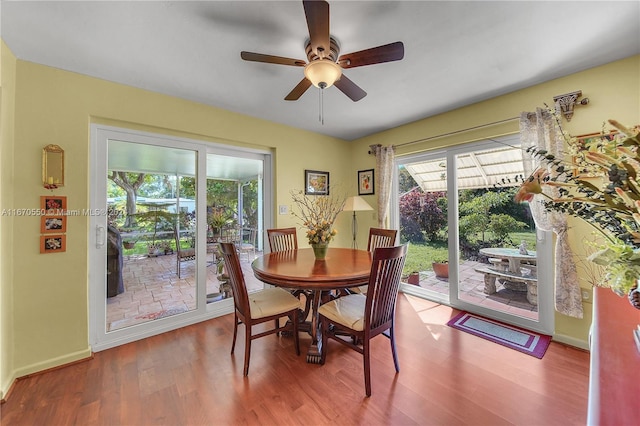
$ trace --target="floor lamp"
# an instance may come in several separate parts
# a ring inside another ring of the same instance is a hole
[[[344,211],[353,211],[352,228],[352,233],[353,237],[352,248],[357,250],[357,243],[356,239],[357,235],[357,224],[356,211],[363,211],[374,210],[362,197],[358,196],[347,197],[343,210]]]

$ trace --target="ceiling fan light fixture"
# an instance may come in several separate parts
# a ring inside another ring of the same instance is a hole
[[[305,66],[304,73],[305,76],[315,87],[323,89],[331,86],[342,76],[342,71],[339,65],[332,61],[327,59],[320,59],[309,63]]]

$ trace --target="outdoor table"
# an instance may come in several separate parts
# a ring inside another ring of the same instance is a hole
[[[508,266],[507,270],[500,269],[497,265],[492,265],[488,267],[481,267],[475,268],[475,271],[484,274],[484,292],[489,295],[497,292],[496,279],[500,279],[505,288],[515,291],[527,291],[526,295],[528,302],[534,305],[538,305],[537,294],[537,280],[536,267],[537,259],[535,251],[529,251],[525,254],[520,253],[519,249],[507,248],[482,248],[479,253],[489,257],[491,263],[491,259],[496,259],[507,262]]]
[[[507,248],[483,248],[478,252],[491,258],[495,258],[507,260],[509,265],[509,272],[520,275],[521,273],[521,267],[522,261],[527,261],[530,265],[535,265],[537,261],[536,251],[528,251],[528,254],[521,254],[519,249]]]

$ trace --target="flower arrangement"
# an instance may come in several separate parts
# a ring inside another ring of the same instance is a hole
[[[332,195],[306,195],[300,191],[291,191],[291,195],[294,202],[297,205],[299,212],[292,210],[291,214],[300,220],[306,230],[306,234],[309,244],[329,243],[335,236],[337,232],[333,225],[337,216],[343,209],[346,198],[334,190]]]
[[[636,284],[640,276],[640,183],[638,175],[640,171],[640,125],[630,129],[613,120],[608,121],[619,133],[602,133],[600,137],[591,138],[588,143],[583,145],[575,138],[564,134],[557,118],[556,123],[567,143],[573,162],[569,164],[545,151],[533,147],[526,150],[539,159],[544,166],[534,171],[515,196],[516,201],[531,201],[537,193],[543,197],[544,209],[580,218],[595,228],[605,239],[605,245],[596,245],[597,251],[587,258],[595,264],[604,267],[605,275],[597,285],[610,288],[619,295],[627,294]],[[555,187],[559,196],[553,198],[544,192],[544,186]]]

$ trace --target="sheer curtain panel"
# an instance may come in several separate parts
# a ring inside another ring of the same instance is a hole
[[[554,278],[555,284],[555,308],[557,312],[576,318],[583,318],[582,298],[573,255],[568,242],[567,229],[568,231],[567,216],[560,213],[545,210],[541,198],[536,197],[529,204],[536,227],[546,231],[552,231],[557,235],[554,260],[555,264]],[[522,148],[524,150],[531,146],[546,150],[558,158],[564,158],[564,139],[555,124],[554,117],[547,111],[539,108],[534,112],[522,112],[520,119],[520,133]],[[524,172],[528,176],[539,167],[543,167],[528,152],[523,152]],[[558,198],[558,189],[544,184],[543,189],[545,194],[553,198]],[[549,175],[553,176],[555,172],[552,168],[548,168]]]

